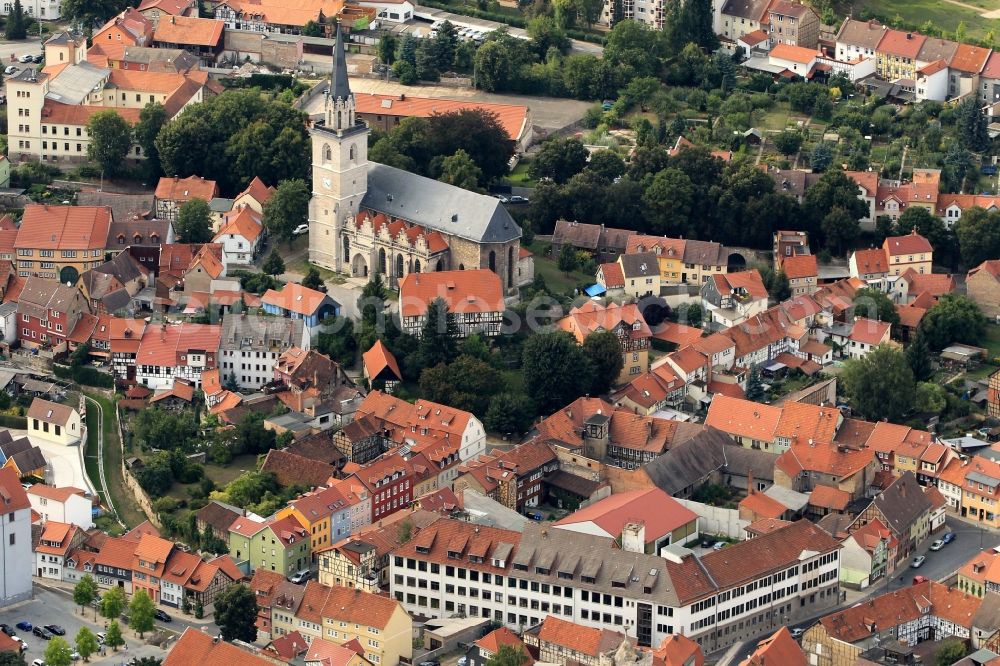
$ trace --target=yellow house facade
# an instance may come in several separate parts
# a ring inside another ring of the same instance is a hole
[[[331,529],[332,517],[335,512],[343,509],[343,497],[336,489],[327,488],[313,493],[307,493],[292,501],[284,508],[277,512],[276,516],[279,520],[293,514],[309,533],[312,551],[331,545]]]

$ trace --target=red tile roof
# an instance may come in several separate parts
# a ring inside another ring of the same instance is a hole
[[[850,494],[845,491],[829,486],[817,485],[810,494],[809,500],[809,504],[816,507],[830,509],[836,511],[845,511],[851,500]]]
[[[790,449],[780,455],[775,464],[791,476],[794,477],[803,472],[818,472],[842,479],[852,476],[871,464],[875,456],[875,450],[871,448],[856,450],[839,448],[835,445],[818,443],[814,445],[804,442],[793,444]]]
[[[373,379],[379,376],[382,371],[387,368],[392,372],[397,379],[401,380],[402,376],[397,362],[394,356],[388,349],[384,343],[379,338],[370,349],[363,354],[363,362],[365,369],[366,375],[369,379]]]
[[[22,486],[15,470],[9,467],[0,469],[0,497],[3,501],[4,513],[10,513],[18,510],[30,508],[30,503],[26,491]]]
[[[761,492],[752,492],[739,502],[739,506],[741,517],[744,510],[750,512],[754,520],[763,519],[779,519],[788,511],[788,507],[775,499]]]
[[[195,628],[188,627],[167,655],[162,666],[190,666],[194,664],[226,664],[226,666],[273,666],[272,661],[243,650],[230,643],[216,638]]]
[[[169,44],[216,47],[220,42],[225,24],[221,21],[205,18],[197,18],[185,16],[172,16],[168,17],[161,17],[154,32],[154,41]]]
[[[218,196],[218,188],[216,182],[212,180],[206,180],[201,177],[192,176],[185,178],[169,177],[161,177],[156,187],[154,195],[156,199],[174,201],[180,203],[197,198],[207,202]]]
[[[26,206],[14,248],[65,250],[102,249],[106,247],[108,233],[112,218],[111,208],[103,206],[54,206],[31,204]]]
[[[556,527],[593,523],[613,538],[620,535],[625,524],[631,521],[640,520],[645,524],[647,541],[655,541],[681,527],[697,520],[697,515],[659,488],[651,489],[617,493],[577,511],[554,523]]]
[[[625,279],[620,265],[616,262],[602,263],[599,268],[604,284],[608,289],[619,288],[624,288],[625,284]]]
[[[212,242],[222,243],[225,235],[240,235],[252,244],[263,234],[263,224],[260,215],[248,207],[240,210],[235,213],[227,215],[223,224]]]
[[[478,639],[474,644],[482,649],[494,655],[498,653],[501,646],[508,646],[523,652],[526,658],[520,666],[530,666],[535,662],[521,640],[514,632],[505,627],[501,627]]]
[[[673,322],[665,321],[659,325],[651,328],[652,336],[657,339],[675,344],[680,348],[690,345],[701,338],[703,331],[699,328],[688,326]]]
[[[990,48],[976,46],[960,43],[949,65],[951,69],[957,70],[965,73],[976,74],[980,73],[986,65],[991,52]]]
[[[850,335],[850,340],[874,346],[881,344],[888,340],[888,335],[891,327],[890,323],[860,317],[855,320]]]
[[[142,336],[138,350],[137,361],[138,365],[169,366],[187,365],[187,361],[182,361],[180,357],[192,351],[206,352],[213,355],[217,353],[221,338],[221,324],[197,324],[184,322],[180,324],[166,324],[147,327]]]
[[[268,289],[262,297],[262,304],[271,305],[305,316],[313,316],[328,297],[325,293],[305,287],[297,283],[289,282],[279,291]]]
[[[795,255],[784,259],[782,263],[782,270],[789,280],[818,276],[818,272],[817,259],[815,255]]]
[[[419,317],[425,315],[430,302],[438,298],[444,299],[449,313],[472,313],[501,312],[505,310],[502,282],[497,274],[487,268],[462,271],[447,271],[427,273],[409,273],[400,281],[399,288],[400,309],[402,317]]]
[[[609,630],[587,627],[549,615],[544,619],[538,634],[539,641],[556,645],[575,652],[595,658],[604,653],[616,649],[621,643],[627,639],[623,633],[613,632]]]
[[[714,427],[729,434],[767,442],[773,441],[783,409],[769,405],[764,405],[717,394],[713,399],[705,420],[705,425]]]
[[[606,306],[592,300],[570,310],[569,314],[556,323],[557,327],[573,334],[580,344],[592,333],[599,331],[611,331],[620,326],[624,327],[631,339],[648,338],[652,334],[635,303],[618,304],[613,302]]]
[[[877,52],[915,60],[920,49],[926,37],[918,33],[910,32],[906,32],[890,29],[884,35],[876,48]]]
[[[814,49],[807,48],[788,44],[782,42],[775,45],[770,51],[770,56],[772,57],[802,64],[811,64],[820,54]]]
[[[451,113],[464,110],[483,110],[495,114],[510,139],[516,141],[520,138],[529,117],[529,107],[519,105],[495,104],[470,101],[463,101],[435,98],[425,98],[412,96],[408,93],[404,96],[363,93],[354,93],[357,114],[385,115],[427,118],[435,114]]]
[[[804,652],[798,643],[791,635],[787,627],[782,627],[770,637],[758,643],[756,650],[740,663],[740,666],[771,666],[777,664],[784,666],[807,666],[808,662]]]
[[[911,233],[906,235],[886,238],[883,244],[883,248],[889,257],[933,252],[933,248],[927,239],[920,235],[915,230]]]

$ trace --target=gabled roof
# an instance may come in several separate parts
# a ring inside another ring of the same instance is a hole
[[[928,254],[933,253],[933,247],[926,238],[918,234],[915,229],[910,234],[886,238],[884,242],[883,247],[890,259],[895,256],[907,255],[924,253]]]
[[[353,92],[357,114],[388,115],[426,118],[435,114],[448,113],[464,110],[482,110],[494,113],[510,139],[516,141],[520,138],[524,126],[529,117],[529,108],[521,105],[482,103],[482,102],[420,97],[409,95],[391,95]]]
[[[853,341],[874,346],[882,343],[886,340],[891,327],[890,323],[859,317],[853,323],[849,339]]]
[[[746,19],[753,21],[761,21],[766,15],[770,0],[728,0],[723,7],[721,11],[723,15]]]
[[[319,291],[305,287],[298,283],[289,282],[279,291],[268,289],[262,297],[262,304],[271,305],[305,316],[313,316],[324,303],[328,301],[336,305],[328,295]]]
[[[366,376],[372,379],[377,378],[385,369],[389,369],[393,374],[397,380],[402,380],[402,375],[400,371],[399,366],[394,356],[388,349],[381,339],[378,339],[368,351],[364,352],[363,357],[363,363],[365,368]]]
[[[35,398],[32,402],[27,413],[27,418],[36,419],[43,422],[58,424],[62,426],[66,426],[75,411],[72,407],[39,398]]]
[[[888,261],[886,255],[885,250],[881,248],[873,248],[865,250],[857,250],[852,254],[858,271],[860,275],[888,273]]]
[[[223,242],[226,235],[234,235],[241,236],[252,244],[263,234],[263,224],[260,215],[247,206],[234,214],[227,215],[225,221],[213,240],[213,242],[219,243]]]
[[[784,666],[807,666],[808,662],[806,656],[801,647],[791,635],[787,626],[783,626],[770,637],[758,643],[756,650],[747,657],[739,666],[771,666],[777,664]]]
[[[190,666],[194,664],[226,664],[226,666],[273,666],[272,661],[243,650],[228,642],[216,638],[195,628],[188,627],[167,655],[162,666]]]
[[[614,261],[607,263],[603,263],[599,266],[599,270],[602,276],[605,286],[610,289],[617,288],[623,288],[625,285],[625,278],[620,265]]]
[[[797,46],[782,42],[775,45],[769,53],[771,57],[807,65],[813,63],[821,54],[814,49]]]
[[[18,510],[30,508],[30,502],[26,493],[22,486],[15,470],[6,467],[0,470],[0,507],[2,507],[5,513],[10,513]]]
[[[330,465],[277,449],[273,449],[268,452],[260,471],[274,473],[279,484],[286,487],[294,485],[302,485],[313,487],[320,485],[336,473],[336,468]]]
[[[801,279],[809,277],[818,277],[818,272],[817,259],[815,255],[796,255],[784,258],[781,269],[789,280]]]
[[[106,245],[112,217],[110,208],[101,206],[55,206],[30,204],[25,207],[14,248],[66,250],[103,249]]]
[[[887,526],[898,536],[908,534],[911,527],[921,516],[931,510],[931,502],[923,492],[914,475],[907,470],[893,483],[873,500],[874,505],[887,522]]]
[[[627,638],[625,634],[604,629],[583,626],[548,614],[543,622],[538,633],[539,641],[559,646],[567,650],[591,657],[596,658],[605,653],[616,650]]]
[[[206,180],[202,177],[191,176],[186,178],[168,177],[161,177],[155,190],[155,197],[159,200],[169,200],[181,203],[197,198],[207,202],[218,195],[218,188],[215,180]]]
[[[494,272],[488,269],[474,269],[462,271],[446,271],[426,273],[409,273],[399,283],[400,312],[402,317],[419,317],[426,314],[430,303],[439,298],[446,303],[449,314],[467,314],[491,312],[502,312],[505,308],[501,278]]]
[[[876,48],[878,52],[900,57],[907,58],[915,60],[926,38],[925,36],[918,33],[910,32],[906,32],[890,29],[885,34]]]
[[[697,515],[659,488],[648,489],[614,494],[575,512],[553,524],[564,529],[573,529],[573,525],[580,525],[582,530],[586,530],[585,524],[590,523],[597,526],[612,538],[618,538],[627,523],[638,521],[644,523],[647,542],[654,542],[666,535],[696,520]]]
[[[153,36],[155,42],[193,46],[216,47],[221,40],[225,24],[221,21],[207,18],[199,18],[184,16],[160,17]]]
[[[712,401],[705,419],[705,425],[713,427],[734,436],[740,436],[761,441],[772,442],[782,413],[781,408],[717,394]]]
[[[957,48],[949,63],[950,68],[957,71],[969,74],[978,74],[983,70],[991,53],[991,49],[962,43]]]
[[[673,495],[701,482],[714,472],[726,466],[727,462],[727,452],[736,448],[728,436],[715,428],[707,427],[689,439],[672,447],[642,468],[654,485],[668,494]]]

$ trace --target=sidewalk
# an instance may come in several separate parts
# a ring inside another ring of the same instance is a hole
[[[195,618],[193,614],[185,615],[179,610],[158,603],[155,608],[164,612],[174,619],[178,619],[192,625],[209,625],[214,624],[214,610],[211,605],[207,606],[201,619]],[[63,593],[72,598],[74,584],[63,581],[56,581],[33,576],[34,585],[53,591]],[[104,620],[98,613],[98,624]],[[82,617],[87,620],[86,613]]]

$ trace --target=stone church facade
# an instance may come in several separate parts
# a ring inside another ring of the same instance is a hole
[[[309,259],[314,264],[344,274],[362,278],[378,271],[392,288],[408,273],[487,268],[500,275],[506,294],[515,294],[521,231],[499,200],[378,163],[367,161],[368,127],[357,117],[354,97],[349,88],[342,35],[338,31],[330,89],[326,96],[323,120],[311,127],[313,192],[309,213]]]

